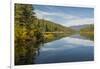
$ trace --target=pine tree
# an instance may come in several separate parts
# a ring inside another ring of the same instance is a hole
[[[35,16],[34,17],[35,13],[33,11],[34,9],[32,5],[30,4],[31,5],[27,4],[15,4],[15,23],[19,24],[20,26],[24,26],[28,29],[31,29],[31,24],[33,23],[33,19]]]

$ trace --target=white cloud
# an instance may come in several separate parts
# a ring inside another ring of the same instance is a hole
[[[93,24],[94,23],[94,19],[92,18],[85,18],[87,17],[83,18],[80,18],[80,17],[69,14],[57,12],[47,12],[39,10],[35,10],[36,14],[37,17],[41,19],[46,19],[47,20],[54,21],[56,23],[63,24],[61,25],[68,26],[74,26],[88,24]],[[59,20],[58,21],[58,19],[59,19]],[[62,20],[61,21],[61,19],[62,19]]]
[[[94,19],[92,18],[78,18],[76,19],[70,20],[66,23],[63,25],[68,26],[74,26],[87,24],[93,24],[94,23]]]
[[[39,10],[35,10],[36,14],[38,18],[42,18],[48,16],[46,17],[51,16],[54,16],[66,19],[75,19],[76,17],[76,16],[69,15],[64,13],[54,12],[47,12]],[[77,17],[77,18],[78,18],[79,17]],[[46,18],[46,19],[47,19],[48,18]]]

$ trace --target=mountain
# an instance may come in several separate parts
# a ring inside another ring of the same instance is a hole
[[[73,32],[75,31],[69,27],[68,27],[55,23],[54,22],[42,19],[35,19],[36,22],[33,22],[33,26],[31,26],[37,28],[41,30],[41,32],[45,31],[46,32],[68,32],[66,33],[70,32],[68,33]]]
[[[93,24],[86,24],[84,25],[73,26],[69,27],[71,28],[78,31],[81,29],[85,28]]]

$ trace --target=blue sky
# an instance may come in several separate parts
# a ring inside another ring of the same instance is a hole
[[[50,20],[51,21],[62,25],[70,27],[68,26],[74,26],[88,24],[93,24],[94,22],[94,9],[93,8],[89,8],[75,7],[71,7],[59,6],[55,6],[41,5],[33,5],[35,9],[34,11],[36,14],[37,18],[42,19]]]

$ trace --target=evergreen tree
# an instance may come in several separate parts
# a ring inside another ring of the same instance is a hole
[[[33,23],[33,19],[35,16],[34,15],[35,13],[33,11],[34,9],[32,5],[30,4],[31,5],[27,4],[15,4],[15,23],[19,24],[20,26],[24,26],[28,29],[31,29],[31,24]]]

